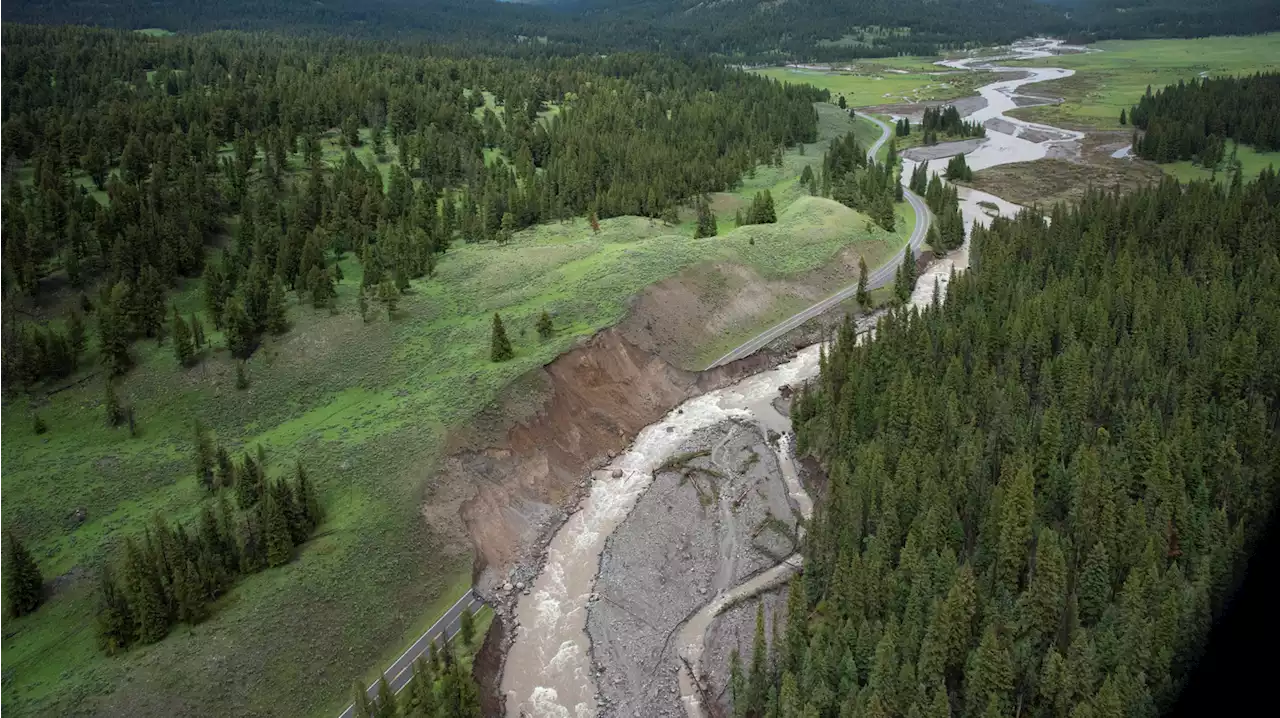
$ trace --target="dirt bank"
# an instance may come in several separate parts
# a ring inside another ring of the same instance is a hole
[[[783,303],[805,306],[822,300],[838,289],[856,281],[860,255],[857,244],[841,250],[820,268],[786,279],[766,279],[750,268],[728,263],[703,264],[688,268],[676,276],[648,287],[634,301],[628,316],[618,327],[624,336],[638,347],[676,366],[688,369],[701,369],[708,361],[698,356],[698,348],[706,346],[715,339],[744,326],[758,326],[763,317],[774,315]]]
[[[656,421],[679,402],[776,363],[778,356],[767,352],[707,373],[685,372],[635,346],[616,329],[609,329],[513,385],[499,404],[477,423],[477,427],[453,439],[462,449],[445,460],[443,484],[470,488],[454,502],[477,556],[475,576],[477,589],[487,594],[509,579],[511,571],[532,573],[536,566],[528,565],[540,543],[539,538],[559,523],[585,486],[587,471],[623,450],[641,428]],[[434,501],[424,511],[433,514],[450,511],[447,502]]]
[[[725,422],[693,435],[654,480],[622,525],[610,536],[601,560],[594,601],[588,607],[587,630],[598,675],[597,683],[604,700],[601,716],[680,716],[685,713],[678,696],[676,629],[712,598],[795,552],[797,520],[774,451],[759,428],[753,425]]]

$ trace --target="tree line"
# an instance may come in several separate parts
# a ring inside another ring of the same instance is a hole
[[[777,615],[769,644],[760,618],[748,669],[734,659],[733,708],[739,716],[1155,716],[1177,696],[1228,596],[1235,571],[1272,512],[1280,453],[1280,292],[1280,179],[1269,169],[1248,186],[1166,182],[1125,195],[1089,192],[1078,205],[994,220],[989,229],[975,227],[971,241],[972,270],[951,280],[946,304],[892,313],[880,322],[875,342],[858,343],[848,322],[822,357],[819,377],[800,394],[792,410],[798,449],[821,458],[830,479],[806,538],[805,571],[792,582],[785,617]]]
[[[939,135],[947,139],[959,139],[986,136],[985,128],[982,123],[963,121],[957,108],[951,104],[944,107],[925,107],[919,128],[922,135],[922,143],[929,146],[937,144]],[[905,117],[900,124],[900,131],[903,136],[910,134],[910,122]]]
[[[1142,132],[1135,131],[1134,152],[1143,158],[1162,163],[1180,160],[1194,160],[1208,168],[1216,168],[1225,157],[1225,140],[1251,145],[1261,151],[1280,150],[1280,77],[1280,73],[1271,72],[1239,77],[1199,78],[1179,82],[1152,93],[1150,86],[1126,116],[1122,110],[1121,122],[1131,124]]]
[[[413,664],[412,680],[398,695],[392,691],[384,675],[379,677],[376,699],[371,700],[359,681],[353,687],[354,711],[356,718],[480,718],[482,714],[479,690],[470,670],[459,659],[448,639],[438,642],[433,638],[425,656],[420,656]],[[468,608],[461,613],[458,637],[463,645],[474,652],[476,648],[472,614]]]
[[[322,509],[301,463],[296,464],[294,480],[268,480],[261,449],[257,461],[247,454],[239,467],[232,466],[224,450],[218,450],[216,460],[206,453],[208,440],[197,431],[201,481],[210,488],[234,488],[238,512],[223,493],[218,497],[216,512],[210,503],[203,507],[199,520],[189,528],[180,523],[170,524],[158,516],[140,539],[129,537],[120,553],[102,569],[99,584],[99,601],[96,618],[99,647],[110,656],[136,645],[161,641],[177,623],[196,624],[208,617],[211,605],[243,576],[290,562],[296,547],[307,541],[324,516]]]
[[[824,155],[820,182],[810,182],[820,185],[822,194],[870,216],[875,223],[887,231],[893,231],[895,226],[894,204],[903,200],[902,187],[898,181],[896,153],[892,146],[884,164],[868,159],[865,151],[852,132],[842,137],[834,139]]]
[[[915,165],[908,183],[909,188],[918,195],[922,196],[934,217],[928,233],[928,242],[938,255],[960,247],[964,243],[965,231],[964,220],[958,204],[958,191],[955,185],[945,184],[936,174],[930,175],[929,164],[927,160]],[[963,163],[963,155],[958,155],[961,163]],[[908,288],[907,297],[911,293]]]

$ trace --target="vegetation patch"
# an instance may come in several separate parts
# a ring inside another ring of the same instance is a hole
[[[1119,119],[1122,110],[1128,111],[1148,87],[1156,88],[1201,76],[1237,75],[1280,70],[1280,32],[1239,37],[1211,37],[1191,39],[1113,40],[1099,42],[1092,46],[1100,51],[1002,63],[1015,66],[1064,67],[1077,71],[1073,76],[1034,85],[1033,94],[1062,96],[1066,101],[1062,104],[1021,108],[1009,112],[1011,116],[1061,127],[1121,129]]]

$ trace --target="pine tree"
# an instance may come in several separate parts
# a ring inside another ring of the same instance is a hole
[[[1022,621],[1024,630],[1030,632],[1034,638],[1050,640],[1056,635],[1065,605],[1067,574],[1065,558],[1056,532],[1048,528],[1042,528],[1037,539],[1035,567],[1021,600]]]
[[[174,307],[172,314],[171,331],[175,356],[180,366],[189,367],[194,362],[195,350],[189,326]]]
[[[353,685],[353,697],[354,715],[358,718],[373,718],[373,707],[363,686],[357,680]]]
[[[735,718],[747,718],[747,704],[748,700],[746,679],[743,673],[741,659],[738,651],[735,646],[731,651],[730,658],[730,677],[728,686],[730,699],[731,715]]]
[[[1127,125],[1127,120],[1126,113],[1125,109],[1122,108],[1120,115],[1119,122],[1122,126]]]
[[[37,564],[21,541],[11,531],[5,530],[4,584],[4,601],[6,614],[11,617],[19,617],[33,612],[43,602],[43,579]]]
[[[988,626],[977,648],[972,655],[965,672],[965,695],[968,714],[974,714],[986,707],[989,701],[996,700],[1002,711],[1006,705],[1014,685],[1014,675],[1012,663],[1008,650],[1000,641],[994,626]]]
[[[540,315],[536,325],[536,331],[544,340],[550,338],[554,331],[554,327],[552,319],[547,311],[543,310]]]
[[[307,533],[309,534],[322,522],[323,512],[317,496],[312,488],[306,472],[300,461],[296,463],[294,495],[299,507],[306,522]]]
[[[1087,625],[1091,625],[1101,619],[1104,611],[1111,601],[1111,569],[1110,562],[1105,546],[1099,542],[1094,544],[1087,557],[1081,571],[1077,589],[1081,621]]]
[[[266,552],[267,564],[272,567],[283,565],[291,559],[294,545],[287,517],[283,508],[272,492],[267,492],[262,503],[262,515],[261,522],[265,532]]]
[[[908,245],[904,251],[903,258],[898,268],[895,279],[895,295],[900,302],[904,303],[909,300],[915,287],[916,279],[916,261],[913,249]]]
[[[375,705],[375,711],[374,715],[378,718],[395,718],[398,714],[398,709],[396,697],[386,680],[385,675],[380,675],[378,683],[378,696]]]
[[[109,567],[104,567],[100,578],[98,604],[96,617],[98,645],[109,657],[125,650],[136,640],[134,617],[126,595],[116,583]]]
[[[346,145],[350,147],[355,147],[360,146],[359,129],[359,122],[357,118],[354,114],[350,114],[342,121],[341,128],[342,137]]]
[[[393,316],[398,303],[400,292],[389,277],[379,284],[377,292],[378,301],[383,304],[387,312],[389,321]]]
[[[201,351],[206,343],[206,339],[202,323],[197,316],[193,312],[190,316],[188,323],[191,330],[194,346],[197,352]]]
[[[227,348],[234,358],[247,359],[256,347],[256,337],[255,332],[242,300],[239,296],[234,296],[227,302],[225,314],[225,335]]]
[[[265,324],[265,329],[272,334],[277,335],[282,334],[288,330],[287,307],[284,286],[277,277],[272,284],[266,307]]]
[[[765,636],[765,620],[762,602],[757,607],[755,630],[752,647],[751,664],[748,679],[745,706],[745,710],[748,715],[757,716],[761,715],[764,710],[768,688],[771,683],[767,668],[767,648]]]
[[[473,646],[474,634],[474,625],[472,612],[468,606],[463,611],[460,617],[460,635],[462,639],[463,645],[469,649]]]
[[[514,354],[511,344],[507,337],[499,314],[495,313],[493,321],[491,337],[491,361],[496,362],[501,362],[506,361],[512,358]]]
[[[868,289],[868,272],[865,258],[860,256],[859,259],[859,276],[856,293],[856,300],[858,304],[864,308],[868,308],[870,299]]]
[[[1008,472],[1013,475],[1001,483],[1007,488],[1002,502],[997,551],[996,574],[997,586],[1008,596],[1015,596],[1023,572],[1027,565],[1027,546],[1031,538],[1031,523],[1035,507],[1033,491],[1034,483],[1031,471],[1024,465],[1020,465]]]
[[[694,237],[696,239],[717,236],[718,232],[716,218],[705,198],[699,198],[696,204],[697,222]]]

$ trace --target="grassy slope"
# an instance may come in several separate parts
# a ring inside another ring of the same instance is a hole
[[[512,380],[623,317],[629,296],[691,264],[710,260],[742,262],[770,279],[815,269],[850,243],[862,241],[869,262],[900,247],[911,227],[905,221],[895,234],[867,230],[865,217],[825,199],[786,200],[801,163],[821,160],[822,143],[786,155],[783,168],[762,168],[736,196],[748,196],[761,186],[778,190],[779,224],[728,231],[720,237],[694,241],[688,229],[632,216],[605,220],[596,236],[582,219],[521,231],[510,245],[458,245],[443,258],[434,280],[415,282],[393,322],[375,303],[371,322],[362,323],[354,308],[361,267],[350,256],[343,261],[337,316],[294,304],[289,312],[295,327],[285,336],[268,340],[249,363],[250,389],[235,391],[233,365],[221,350],[190,371],[177,369],[169,347],[141,341],[134,349],[139,365],[124,381],[119,393],[135,407],[142,433],[138,439],[103,427],[100,379],[94,378],[31,406],[25,398],[5,402],[3,409],[4,524],[23,533],[48,579],[59,577],[56,597],[32,617],[5,622],[3,709],[14,715],[88,713],[154,715],[327,714],[344,703],[351,681],[388,662],[466,586],[471,564],[469,546],[453,527],[425,526],[418,508],[431,499],[445,435],[484,408]],[[193,629],[179,627],[162,643],[107,660],[94,648],[92,567],[154,515],[190,519],[204,498],[191,473],[189,426],[198,416],[233,448],[266,447],[272,473],[282,472],[300,457],[314,477],[329,514],[321,532],[289,566],[249,577],[224,599],[211,620]],[[488,362],[489,326],[494,311],[502,312],[517,358],[501,365]],[[855,125],[834,107],[822,107],[822,129],[827,139]],[[556,315],[557,335],[539,341],[532,323],[544,308]],[[194,281],[174,299],[183,311],[200,309]],[[37,407],[51,431],[37,437],[28,418]],[[73,529],[66,518],[79,506],[87,510],[87,523]],[[765,320],[741,330],[748,336],[769,325]],[[721,227],[731,227],[732,209],[721,215]],[[326,158],[339,156],[335,144],[327,141]]]
[[[1149,86],[1155,89],[1206,73],[1210,75],[1235,74],[1280,70],[1280,33],[1243,37],[1215,37],[1185,40],[1106,41],[1095,44],[1099,52],[1058,56],[1008,64],[1015,65],[1065,67],[1078,71],[1072,77],[1037,84],[1028,89],[1034,94],[1060,95],[1068,101],[1063,104],[1019,109],[1009,114],[1027,119],[1065,126],[1084,126],[1100,129],[1121,129],[1119,114],[1133,105]]]
[[[973,94],[974,88],[988,80],[971,73],[944,74],[925,70],[929,65],[928,60],[917,58],[895,58],[893,63],[880,60],[856,64],[851,71],[828,71],[781,67],[763,68],[754,72],[785,82],[804,83],[831,90],[833,97],[844,93],[849,106],[857,107],[904,102],[953,99]]]
[[[1257,177],[1258,173],[1268,167],[1280,170],[1280,151],[1259,152],[1247,145],[1238,145],[1237,156],[1241,163],[1242,177],[1246,182]],[[1180,161],[1159,166],[1162,170],[1184,182],[1203,179],[1214,179],[1221,183],[1230,182],[1231,173],[1219,170],[1216,174],[1190,161]],[[1234,142],[1228,141],[1225,155],[1229,156]]]

